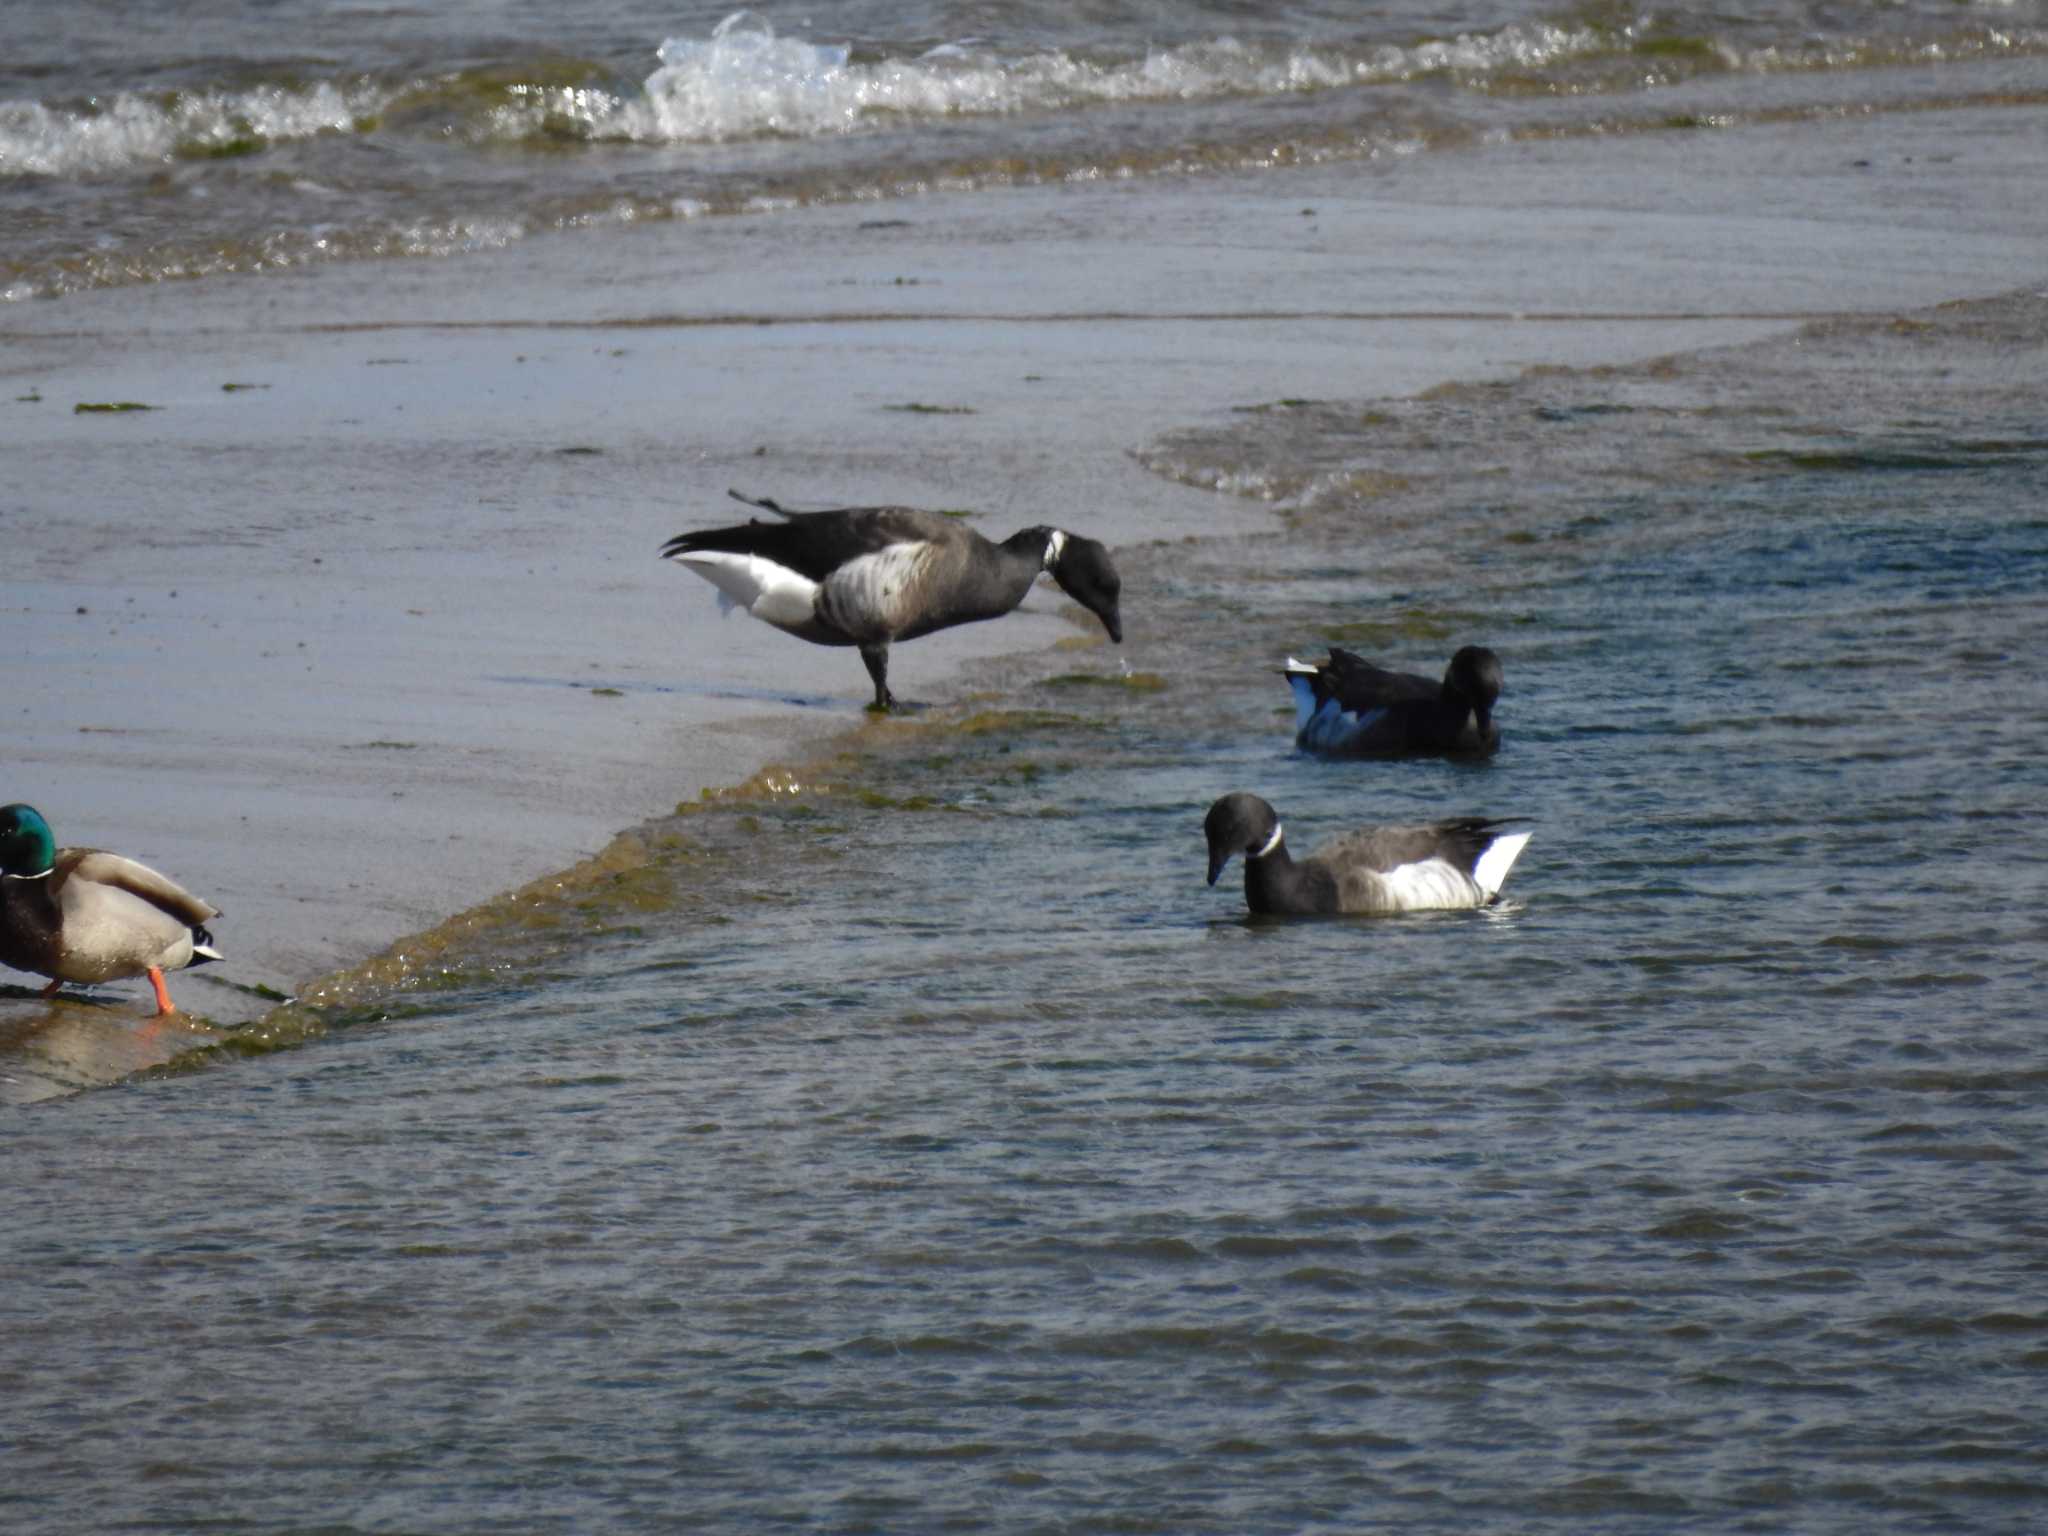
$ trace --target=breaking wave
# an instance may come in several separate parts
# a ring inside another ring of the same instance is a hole
[[[590,137],[666,143],[713,143],[764,136],[821,137],[910,120],[1054,112],[1097,105],[1279,95],[1406,79],[1443,70],[1526,69],[1603,45],[1593,30],[1510,27],[1499,33],[1403,48],[1383,47],[1354,58],[1335,48],[1259,49],[1226,38],[1151,52],[1139,59],[1093,60],[1059,51],[1010,57],[949,43],[913,58],[857,61],[848,49],[781,37],[751,12],[735,12],[706,39],[670,38],[660,48],[661,65],[637,97],[607,104],[588,93],[544,92],[528,108],[557,120],[581,120]]]
[[[1094,104],[1207,99],[1227,95],[1272,95],[1399,79],[1446,68],[1483,69],[1511,62],[1523,68],[1597,45],[1592,32],[1514,28],[1492,35],[1402,49],[1382,48],[1359,60],[1333,50],[1258,50],[1228,38],[1149,53],[1143,59],[1099,62],[1060,52],[1005,58],[949,43],[914,59],[854,62],[846,49],[781,38],[748,12],[728,16],[708,40],[670,39],[661,48],[662,67],[647,80],[643,100],[625,105],[615,130],[638,140],[715,141],[766,134],[817,135],[852,132],[886,119],[1049,112]]]
[[[1153,51],[1141,58],[1091,59],[1059,51],[1006,56],[964,44],[945,44],[914,57],[858,59],[844,46],[782,36],[749,11],[730,14],[707,38],[669,38],[658,49],[659,66],[637,86],[609,80],[598,66],[552,61],[524,70],[502,66],[427,80],[269,85],[246,90],[127,92],[89,103],[0,102],[0,177],[80,178],[107,175],[179,159],[231,158],[314,137],[410,128],[479,143],[573,140],[654,144],[714,144],[768,137],[821,138],[922,120],[1056,112],[1092,106],[1278,95],[1402,80],[1438,72],[1525,71],[1609,45],[1596,30],[1529,27],[1351,55],[1337,47],[1258,48],[1227,38]]]
[[[1968,30],[1934,41],[1837,38],[1800,49],[1658,35],[1635,26],[1515,24],[1490,32],[1397,45],[1372,43],[1248,44],[1227,36],[1129,56],[1091,57],[1061,50],[1009,53],[970,43],[947,43],[911,57],[858,57],[850,47],[781,35],[752,12],[735,11],[704,37],[670,37],[659,46],[659,67],[637,83],[589,60],[538,58],[419,79],[276,84],[241,90],[127,92],[76,104],[0,101],[0,177],[87,178],[178,160],[232,158],[322,136],[392,132],[485,146],[560,142],[711,145],[754,139],[819,139],[949,119],[1048,114],[1099,107],[1286,96],[1444,76],[1474,90],[1576,94],[1635,89],[1703,73],[1825,70],[2041,51],[2045,40],[2033,32]]]

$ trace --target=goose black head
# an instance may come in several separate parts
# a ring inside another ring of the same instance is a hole
[[[1272,806],[1259,797],[1245,792],[1234,792],[1214,801],[1204,821],[1209,854],[1208,883],[1214,885],[1233,854],[1242,853],[1248,858],[1263,856],[1277,844],[1281,823]]]
[[[1484,714],[1499,697],[1505,681],[1500,658],[1491,649],[1480,646],[1465,646],[1453,654],[1443,681],[1446,690],[1458,693]]]
[[[1049,570],[1059,587],[1100,619],[1113,643],[1121,644],[1119,605],[1121,581],[1104,544],[1089,538],[1066,533],[1061,539]]]
[[[0,807],[0,874],[33,878],[46,874],[52,869],[55,859],[54,837],[45,819],[33,807],[18,803]]]

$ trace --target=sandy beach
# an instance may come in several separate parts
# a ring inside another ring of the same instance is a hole
[[[1156,434],[1274,399],[1393,396],[1547,365],[1594,366],[1754,338],[1819,314],[1883,312],[2005,290],[2038,270],[2048,208],[2014,189],[2037,183],[2044,128],[1936,110],[1868,122],[1635,138],[1623,158],[1595,137],[1432,157],[1427,180],[1399,160],[1187,185],[1087,185],[670,224],[600,241],[566,234],[442,263],[371,263],[235,283],[167,283],[18,305],[0,314],[0,511],[9,548],[0,637],[13,657],[2,797],[39,805],[63,840],[112,847],[160,867],[219,904],[226,965],[172,979],[192,1015],[237,1023],[305,985],[479,900],[575,862],[635,823],[866,722],[867,681],[852,653],[814,649],[717,610],[710,589],[655,557],[665,535],[736,516],[728,485],[808,506],[889,501],[972,511],[988,534],[1049,521],[1125,546],[1260,527],[1263,504],[1165,483],[1131,456]],[[1018,616],[901,647],[891,679],[904,698],[945,701],[964,661],[1076,635],[1044,588]],[[103,989],[104,1008],[43,1004],[10,972],[0,993],[0,1039],[51,1054],[55,1035],[128,1039],[148,997],[140,984]],[[1126,591],[1127,661],[1145,665],[1146,594]]]

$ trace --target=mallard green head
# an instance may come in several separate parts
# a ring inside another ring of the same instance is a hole
[[[32,878],[48,874],[55,863],[55,841],[49,825],[40,813],[28,805],[18,803],[0,807],[0,874]]]

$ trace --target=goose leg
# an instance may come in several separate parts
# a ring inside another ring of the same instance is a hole
[[[895,707],[896,702],[887,685],[888,646],[884,643],[877,645],[863,645],[859,648],[862,659],[875,685],[876,697],[870,708],[878,712],[887,712]]]
[[[155,992],[158,1009],[157,1017],[161,1017],[176,1012],[167,990],[162,971],[160,967],[149,967],[147,974],[148,978]]]

